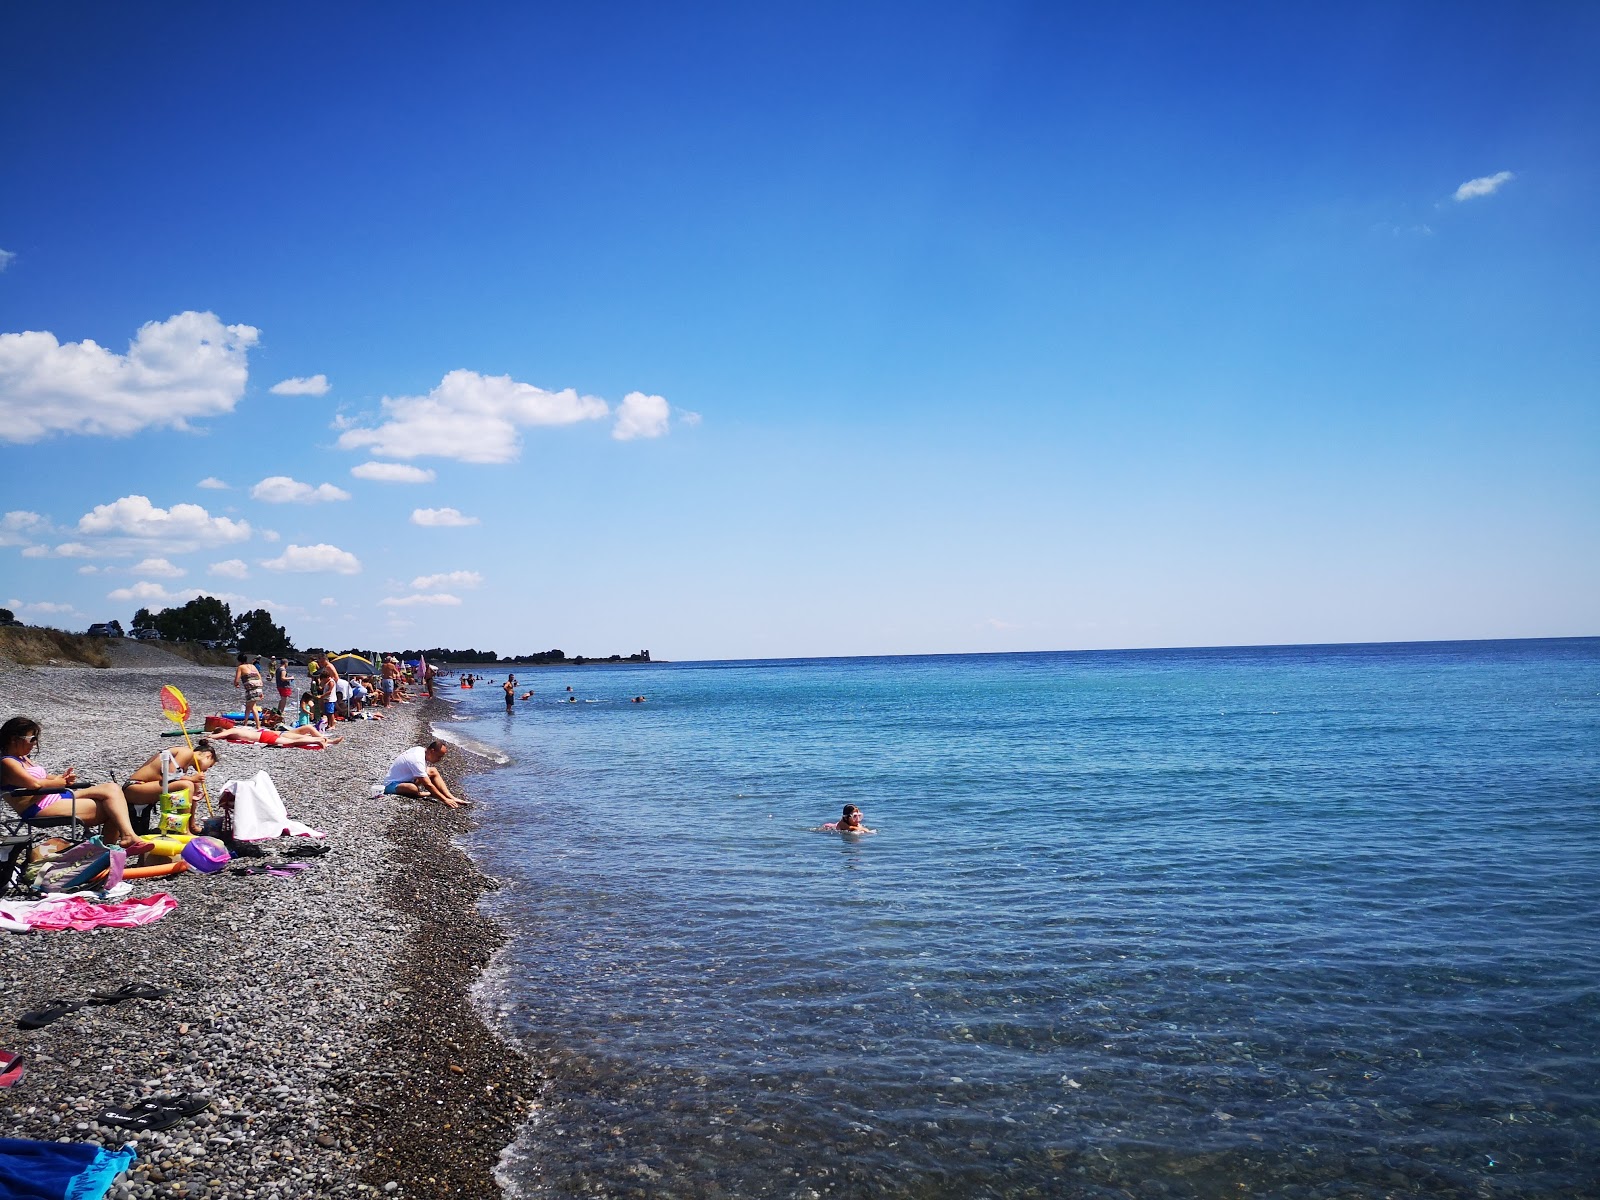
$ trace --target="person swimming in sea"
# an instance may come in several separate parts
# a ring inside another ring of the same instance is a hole
[[[858,807],[852,804],[845,804],[843,808],[842,817],[836,822],[827,823],[819,827],[819,831],[827,831],[851,834],[869,834],[878,832],[864,825],[861,812]]]

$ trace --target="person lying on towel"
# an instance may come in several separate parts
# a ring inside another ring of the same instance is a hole
[[[311,726],[281,730],[257,729],[240,725],[211,734],[212,740],[269,746],[296,747],[318,749],[343,742],[343,737],[332,736]]]

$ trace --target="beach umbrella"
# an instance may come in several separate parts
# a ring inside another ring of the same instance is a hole
[[[368,659],[358,654],[349,653],[332,656],[329,660],[337,666],[349,660],[353,660],[361,662],[370,667],[374,667],[374,664]]]

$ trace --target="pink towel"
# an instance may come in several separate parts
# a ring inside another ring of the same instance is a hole
[[[75,895],[41,905],[26,915],[26,922],[32,929],[42,931],[87,930],[99,927],[131,928],[152,924],[177,908],[177,900],[169,893],[156,893],[149,896],[108,903],[96,903]]]

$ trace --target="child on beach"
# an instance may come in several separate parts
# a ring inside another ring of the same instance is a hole
[[[217,764],[219,756],[211,740],[202,738],[191,751],[187,746],[164,750],[150,758],[130,775],[122,788],[129,804],[138,807],[157,803],[161,794],[182,788],[194,792],[202,787],[204,774]]]

